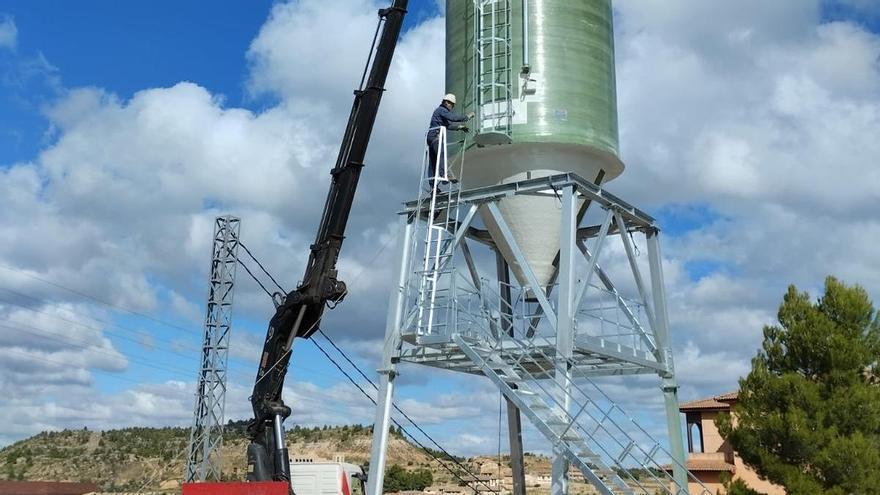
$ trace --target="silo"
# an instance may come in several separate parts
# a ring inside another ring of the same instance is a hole
[[[448,91],[459,95],[458,112],[475,112],[477,116],[464,152],[464,169],[452,170],[460,177],[463,188],[478,187],[573,171],[588,180],[606,182],[620,175],[624,167],[618,156],[618,137],[611,0],[447,0],[446,25],[446,85]],[[545,286],[552,277],[560,229],[558,200],[552,196],[518,196],[505,199],[497,205],[539,281]],[[520,283],[525,284],[524,274],[502,243],[498,244]],[[484,211],[483,219],[494,238],[499,239],[498,227]]]

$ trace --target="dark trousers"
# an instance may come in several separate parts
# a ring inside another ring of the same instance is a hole
[[[445,162],[445,149],[443,150],[439,149],[439,136],[429,137],[427,142],[429,151],[429,161],[427,167],[427,171],[429,179],[435,177],[446,177]],[[437,169],[435,173],[435,165]],[[429,183],[433,184],[433,180]]]

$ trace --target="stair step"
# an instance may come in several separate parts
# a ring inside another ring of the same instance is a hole
[[[572,419],[554,405],[548,392],[533,382],[534,378],[525,365],[516,362],[510,363],[506,354],[502,356],[498,348],[493,347],[496,343],[490,338],[483,339],[456,337],[456,345],[466,353],[485,374],[503,388],[506,383],[505,393],[516,401],[531,419],[535,421],[541,431],[555,444],[566,451],[575,465],[580,467],[588,479],[592,481],[606,493],[618,495],[635,495],[639,490],[628,486],[614,470],[614,466],[620,463],[608,457],[597,454],[596,449],[602,449],[601,440],[589,436],[590,426],[584,426],[583,421],[572,424]],[[628,457],[638,443],[624,432],[622,434],[624,447],[622,457]],[[602,420],[609,419],[610,414],[604,414]],[[656,453],[656,449],[651,449],[651,457]],[[587,396],[586,403],[590,404],[591,399]],[[579,404],[572,404],[577,408]]]

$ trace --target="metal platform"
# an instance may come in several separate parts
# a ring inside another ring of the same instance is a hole
[[[592,377],[666,372],[665,365],[654,362],[645,352],[598,338],[580,335],[575,342],[571,362],[576,374]],[[451,337],[421,336],[414,333],[401,335],[404,342],[413,345],[403,348],[397,359],[401,362],[424,365],[452,371],[483,375],[482,371],[460,350]],[[537,378],[553,378],[552,374],[545,373],[541,370],[552,370],[556,355],[556,347],[548,344],[530,346],[525,351],[510,342],[500,340],[494,350],[508,363],[520,362],[524,364],[525,368]],[[486,340],[462,336],[469,344],[480,345],[485,344]]]
[[[402,362],[482,376],[494,383],[508,401],[509,413],[523,414],[547,440],[554,453],[552,494],[566,494],[568,466],[576,466],[601,494],[653,493],[658,483],[666,494],[681,495],[700,483],[686,470],[669,331],[657,225],[651,216],[576,174],[568,173],[473,189],[437,191],[405,204],[400,216],[405,235],[399,247],[397,271],[388,314],[371,464],[369,495],[380,495],[394,379]],[[518,195],[538,195],[559,199],[561,224],[558,253],[550,283],[540,283],[497,206],[500,201]],[[656,440],[605,393],[595,378],[636,374],[657,374],[666,407],[669,447]],[[630,470],[637,469],[652,476],[651,488],[643,487]],[[516,264],[525,283],[511,279],[508,264]],[[497,227],[494,238],[480,222],[480,217]],[[647,256],[642,256],[636,243],[646,246]],[[586,217],[599,223],[579,226]],[[511,454],[516,435],[511,428]],[[663,469],[671,463],[672,475]]]

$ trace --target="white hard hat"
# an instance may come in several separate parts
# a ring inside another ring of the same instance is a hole
[[[451,94],[446,94],[443,98],[444,101],[448,101],[454,104],[456,104],[456,98],[454,94],[450,93]]]

